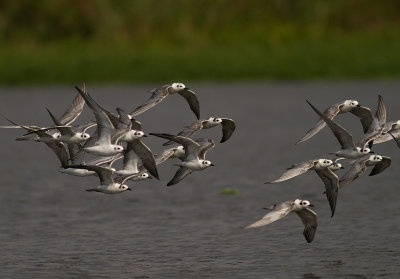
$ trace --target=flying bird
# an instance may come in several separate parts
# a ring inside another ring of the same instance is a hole
[[[349,158],[350,159],[354,159],[362,157],[371,152],[369,148],[364,146],[365,142],[356,145],[354,144],[352,135],[348,132],[342,127],[330,119],[325,116],[316,108],[308,101],[307,102],[311,107],[327,124],[339,142],[341,146],[341,150],[334,153],[333,154],[339,157]]]
[[[174,94],[178,93],[180,95],[185,98],[191,109],[198,119],[200,118],[200,113],[199,102],[195,93],[187,88],[184,84],[180,83],[171,83],[173,84],[168,84],[155,89],[151,91],[152,95],[145,103],[141,105],[134,109],[130,114],[132,118],[144,112],[153,107],[159,103],[170,94]]]
[[[202,130],[203,129],[208,129],[214,127],[218,125],[221,125],[223,134],[222,138],[220,142],[222,143],[228,140],[232,135],[235,129],[236,128],[235,123],[232,119],[228,118],[209,117],[211,118],[209,118],[205,120],[199,120],[194,122],[188,126],[185,127],[186,129],[178,133],[178,136],[190,137],[191,136],[198,131]],[[163,144],[164,146],[169,145],[174,143],[173,141],[169,141]]]
[[[308,243],[312,242],[314,238],[318,224],[317,223],[317,214],[313,211],[307,207],[313,206],[309,201],[297,199],[293,201],[287,201],[282,203],[276,204],[273,207],[265,208],[270,210],[263,218],[243,228],[252,228],[259,227],[267,225],[284,217],[293,211],[300,217],[305,227],[303,233],[304,236]]]
[[[371,156],[366,156],[357,160],[352,163],[352,167],[342,177],[339,182],[339,187],[341,188],[346,185],[350,183],[359,177],[365,172],[368,166],[374,166],[369,176],[377,175],[382,172],[391,165],[391,158],[389,157],[378,155],[369,155]]]

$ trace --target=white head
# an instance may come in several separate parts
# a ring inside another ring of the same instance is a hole
[[[371,152],[371,151],[368,147],[364,147],[363,149],[359,147],[356,147],[356,151],[360,153],[367,154]]]
[[[310,206],[311,207],[315,206],[311,204],[308,200],[304,200],[296,199],[295,202],[295,204],[299,205],[300,207],[305,208]]]
[[[173,93],[179,92],[185,89],[187,89],[185,85],[182,83],[172,83],[171,88],[172,92],[175,92]]]
[[[142,173],[132,179],[133,180],[135,181],[142,180],[149,178],[151,178],[149,174],[147,172],[143,172],[145,173]]]
[[[130,190],[131,192],[131,190],[127,185],[123,184],[119,186],[120,191],[122,192],[123,191]]]
[[[321,167],[328,167],[332,165],[333,163],[333,161],[328,159],[320,159],[319,158],[318,163]]]
[[[213,166],[215,165],[210,162],[212,161],[207,160],[203,160],[202,163],[204,168],[212,166]]]
[[[374,162],[378,162],[382,161],[383,157],[382,159],[382,156],[378,155],[370,155],[369,160],[369,161]]]
[[[208,120],[208,122],[213,123],[221,123],[222,121],[222,119],[217,117],[210,117]]]
[[[86,133],[87,132],[83,132],[81,133],[77,133],[79,137],[83,139],[84,140],[88,140],[90,138],[90,134]]]
[[[144,132],[137,130],[134,131],[134,136],[138,137],[139,138],[140,138],[144,136]]]
[[[329,169],[332,171],[336,171],[340,169],[344,169],[345,168],[341,165],[343,164],[337,163],[333,163],[333,165],[329,166]]]
[[[114,148],[114,151],[122,152],[124,149],[123,147],[118,145],[114,145],[113,150]]]
[[[359,105],[358,101],[354,100],[346,100],[344,103],[345,106],[350,107],[354,107],[359,106]]]
[[[59,139],[61,137],[61,133],[59,132],[54,133],[52,136],[54,139]]]

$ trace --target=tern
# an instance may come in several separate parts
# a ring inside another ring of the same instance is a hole
[[[369,148],[364,146],[365,141],[361,146],[354,144],[352,135],[339,125],[325,116],[316,108],[308,101],[307,102],[312,108],[327,124],[339,142],[341,146],[341,150],[340,150],[333,154],[337,156],[352,159],[356,159],[362,157],[371,152]]]
[[[177,93],[185,98],[191,109],[198,119],[200,118],[200,113],[199,102],[195,93],[187,88],[184,84],[180,83],[171,83],[173,84],[168,84],[155,89],[151,91],[152,95],[145,103],[141,105],[134,109],[130,114],[132,118],[144,112],[153,107],[159,103],[165,98],[169,95]]]
[[[327,108],[323,113],[324,116],[332,120],[336,115],[348,112],[353,112],[353,110],[360,109],[361,107],[358,102],[359,101],[353,100],[345,100],[345,101],[337,103]],[[296,144],[298,144],[305,141],[309,139],[319,132],[322,129],[326,126],[326,123],[323,118],[320,118],[314,127],[309,130]]]
[[[274,206],[266,208],[270,210],[263,218],[243,228],[252,228],[259,227],[267,225],[284,217],[293,211],[300,217],[305,227],[303,233],[304,236],[308,243],[312,242],[314,238],[318,224],[317,223],[317,214],[313,211],[308,208],[313,206],[309,201],[297,199],[293,201],[287,201],[282,203],[276,204]]]
[[[178,136],[190,137],[191,136],[196,132],[201,130],[202,129],[208,129],[217,126],[217,125],[221,125],[223,135],[221,140],[220,143],[222,143],[228,140],[232,135],[235,129],[236,128],[235,123],[232,119],[228,118],[226,118],[210,117],[209,119],[196,121],[191,124],[190,125],[185,127],[186,128],[185,130],[178,133]],[[173,144],[173,141],[169,141],[163,144],[163,146]]]
[[[167,186],[173,185],[177,183],[194,171],[200,171],[214,165],[209,160],[205,160],[205,156],[208,150],[210,150],[215,144],[210,139],[210,144],[205,147],[201,148],[200,144],[191,139],[186,137],[170,135],[171,134],[149,133],[152,135],[170,140],[182,145],[185,151],[185,156],[182,162],[175,164],[180,167],[177,171],[175,175],[170,182],[168,182]]]
[[[376,175],[382,172],[391,165],[391,158],[389,157],[378,155],[370,155],[360,159],[356,160],[352,163],[352,167],[348,171],[348,172],[343,175],[339,182],[339,186],[340,188],[350,183],[356,179],[363,174],[366,170],[368,166],[374,166],[374,167],[369,175],[370,176]]]
[[[87,170],[96,172],[100,180],[100,185],[90,189],[85,190],[91,192],[99,192],[107,194],[116,194],[121,193],[127,190],[132,190],[128,186],[123,184],[126,180],[115,179],[115,181],[112,177],[113,171],[110,169],[105,167],[90,165],[72,165],[68,168],[86,169]]]

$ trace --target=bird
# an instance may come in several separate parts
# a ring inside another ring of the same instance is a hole
[[[308,200],[295,199],[297,200],[294,200],[283,202],[275,205],[271,207],[265,208],[270,210],[263,218],[251,224],[244,227],[245,228],[252,228],[259,227],[267,225],[284,217],[293,211],[300,217],[305,227],[303,233],[304,236],[308,243],[312,242],[314,238],[318,224],[317,223],[317,214],[307,207],[314,207]]]
[[[291,167],[284,173],[278,178],[274,180],[269,182],[265,182],[265,184],[271,184],[281,182],[287,180],[304,173],[309,170],[315,170],[315,171],[324,183],[325,187],[325,193],[327,197],[331,210],[331,217],[333,217],[335,212],[337,200],[339,185],[338,181],[339,181],[338,177],[329,167],[335,164],[333,161],[328,159],[315,159],[304,162],[296,164]]]
[[[359,146],[354,144],[352,135],[348,132],[342,127],[324,115],[307,100],[307,102],[311,107],[327,124],[339,142],[341,146],[341,150],[334,153],[333,154],[339,157],[342,157],[350,159],[355,159],[360,158],[371,152],[370,148],[363,146],[365,145]]]
[[[98,136],[97,134],[96,142],[93,146],[83,147],[83,151],[97,155],[104,156],[108,156],[117,154],[122,152],[125,149],[121,146],[111,142],[111,137],[115,129],[112,124],[110,120],[106,114],[93,98],[88,93],[84,93],[79,87],[75,86],[76,89],[81,95],[85,100],[87,104],[92,110],[95,116],[97,124]]]
[[[332,120],[336,115],[348,112],[352,112],[353,110],[361,108],[357,100],[345,100],[345,101],[339,102],[327,108],[323,113],[324,116]],[[309,139],[319,132],[322,129],[326,126],[326,123],[323,118],[320,118],[314,127],[309,130],[296,144],[296,145],[305,141]]]
[[[132,118],[144,112],[153,107],[159,103],[165,98],[169,95],[177,93],[183,97],[184,97],[188,104],[189,104],[190,108],[198,119],[200,118],[200,108],[199,102],[195,93],[188,88],[182,83],[171,83],[173,84],[168,84],[157,88],[151,91],[152,95],[145,103],[139,106],[133,110],[130,114]]]
[[[236,128],[235,123],[232,119],[228,118],[210,117],[210,118],[203,120],[199,120],[192,123],[188,126],[184,127],[187,128],[176,135],[181,136],[188,137],[192,136],[195,132],[202,130],[200,129],[208,129],[214,127],[221,124],[223,136],[222,137],[220,143],[222,143],[228,140],[232,135],[235,129]],[[163,144],[164,146],[169,145],[174,143],[173,141],[169,141]]]
[[[365,172],[368,166],[374,166],[374,167],[369,175],[370,176],[376,175],[382,172],[391,165],[391,158],[389,157],[378,155],[369,155],[354,161],[351,168],[343,175],[339,181],[339,188],[341,188],[355,180]]]
[[[214,146],[213,142],[206,148],[201,149],[201,146],[193,140],[189,138],[180,136],[176,136],[168,134],[162,133],[149,133],[151,135],[171,140],[183,146],[185,151],[185,156],[182,162],[175,164],[180,167],[177,171],[175,175],[167,185],[170,186],[176,184],[188,175],[194,171],[200,171],[214,165],[209,160],[205,160],[205,156],[208,150],[210,150]]]
[[[113,171],[109,168],[99,166],[91,165],[70,165],[69,168],[85,169],[87,170],[96,172],[100,180],[100,185],[93,188],[88,189],[85,191],[92,192],[100,192],[106,194],[116,194],[121,193],[128,190],[131,190],[127,185],[123,184],[126,180],[116,179],[114,180],[112,177]]]
[[[44,128],[36,131],[29,132],[23,136],[35,133],[36,135],[40,131],[58,130],[60,132],[53,134],[54,140],[58,140],[62,142],[71,144],[84,142],[90,139],[90,134],[85,132],[90,128],[96,125],[96,123],[91,123],[83,125],[77,127],[65,126],[47,109],[52,119],[56,126],[47,128]]]

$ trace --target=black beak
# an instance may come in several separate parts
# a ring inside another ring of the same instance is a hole
[[[216,166],[214,164],[210,164],[210,166]]]
[[[148,176],[148,179],[153,179],[153,177],[152,176]]]
[[[359,104],[355,106],[360,107],[361,107]]]
[[[374,154],[376,153],[373,151],[368,152]]]
[[[309,207],[316,207],[312,204],[310,204]]]
[[[127,188],[127,190],[131,191],[131,188]]]
[[[144,134],[143,137],[148,137],[148,136]]]
[[[341,169],[346,169],[343,167],[343,166],[339,168]]]
[[[189,88],[187,87],[185,87],[184,90],[189,90]]]

